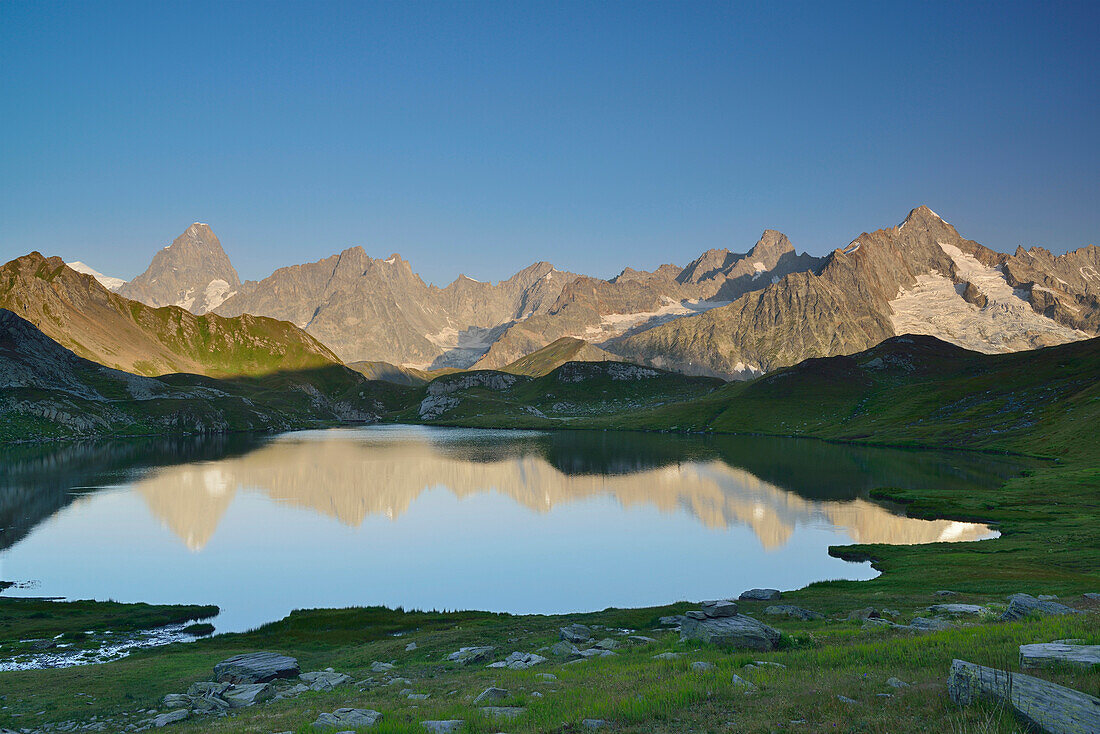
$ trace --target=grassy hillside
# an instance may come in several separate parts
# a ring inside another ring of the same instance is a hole
[[[119,370],[150,376],[184,372],[216,377],[265,375],[280,371],[308,370],[341,363],[334,354],[312,337],[289,322],[246,315],[229,319],[213,315],[197,316],[177,306],[153,308],[108,291],[91,276],[72,271],[59,257],[46,258],[35,252],[0,266],[0,306],[29,321],[52,339],[82,357]]]
[[[554,342],[519,359],[502,368],[502,372],[533,377],[541,377],[568,362],[624,361],[621,358],[592,345],[581,339],[570,337],[562,337]]]
[[[421,370],[380,361],[358,361],[347,364],[348,367],[362,374],[370,380],[378,380],[406,386],[421,386],[426,384],[437,375]]]

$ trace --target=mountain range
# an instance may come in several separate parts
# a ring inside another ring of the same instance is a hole
[[[488,284],[463,275],[443,288],[425,283],[399,254],[374,259],[358,246],[315,262],[281,268],[262,280],[242,282],[210,226],[196,223],[159,252],[142,275],[122,285],[81,263],[72,263],[120,295],[153,307],[174,306],[200,316],[267,317],[295,325],[330,351],[329,358],[364,366],[364,373],[411,384],[452,369],[503,369],[563,339],[585,354],[727,379],[747,378],[810,358],[854,353],[901,333],[927,334],[967,348],[990,353],[1029,349],[1092,337],[1100,328],[1100,248],[1091,245],[1057,257],[1039,247],[1003,255],[966,238],[924,206],[913,209],[901,224],[866,233],[822,258],[797,253],[785,234],[768,229],[746,253],[710,249],[685,266],[667,264],[648,272],[629,268],[607,280],[558,270],[548,262],[537,262],[503,281]],[[80,349],[46,327],[44,331],[82,355]]]

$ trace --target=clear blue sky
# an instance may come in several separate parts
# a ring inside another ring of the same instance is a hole
[[[262,278],[277,266],[318,259],[357,243],[377,257],[400,251],[426,279],[443,284],[461,272],[493,281],[541,258],[565,268],[609,277],[623,267],[687,261],[707,247],[747,249],[768,226],[785,231],[799,248],[821,255],[864,231],[893,224],[924,202],[967,235],[1001,251],[1039,243],[1057,252],[1097,242],[1100,223],[1100,3],[611,3],[27,3],[0,1],[0,262],[35,249],[88,263],[106,273],[130,278],[145,268],[153,253],[194,221],[209,221],[244,278]]]

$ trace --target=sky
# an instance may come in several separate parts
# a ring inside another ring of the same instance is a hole
[[[1097,242],[1100,222],[1100,3],[757,3],[653,2],[53,3],[0,1],[0,263],[33,250],[87,263],[106,274],[131,278],[193,221],[209,222],[243,278],[261,279],[277,267],[319,259],[356,244],[378,258],[398,251],[428,281],[444,285],[459,274],[496,281],[539,259],[571,271],[610,277],[626,266],[650,269],[664,262],[686,263],[709,247],[747,251],[766,227],[784,231],[798,249],[821,255],[865,232],[898,223],[915,206],[926,203],[967,236],[1002,252],[1039,244],[1058,253]]]

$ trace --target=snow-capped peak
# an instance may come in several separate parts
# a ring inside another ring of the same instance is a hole
[[[90,275],[95,278],[98,282],[110,291],[116,291],[127,282],[123,279],[110,276],[106,276],[80,261],[65,263],[70,268],[79,273]]]

